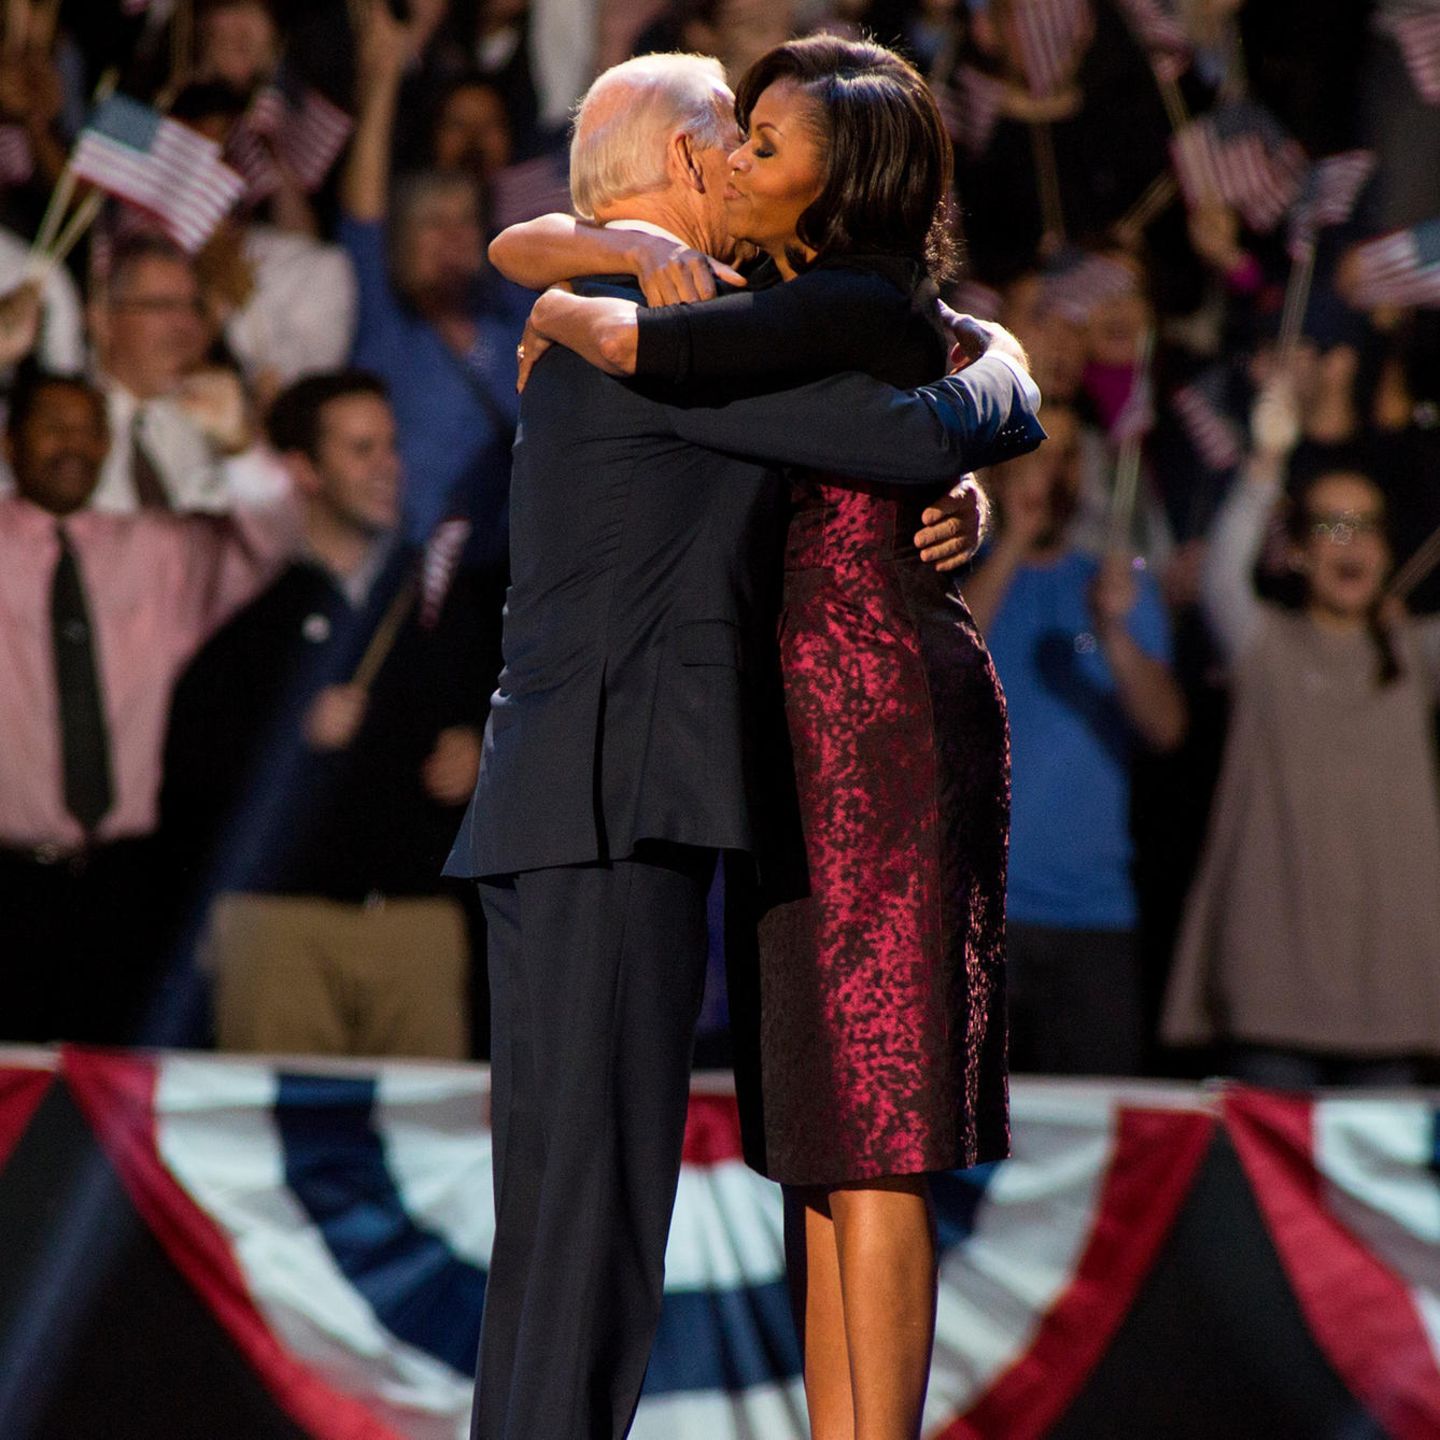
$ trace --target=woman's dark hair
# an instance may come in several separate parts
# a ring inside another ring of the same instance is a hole
[[[1374,489],[1384,505],[1384,490],[1359,455],[1337,449],[1322,463],[1315,461],[1291,476],[1287,499],[1286,530],[1291,543],[1298,546],[1304,544],[1310,536],[1314,522],[1309,502],[1314,491],[1325,479],[1341,475],[1361,480]],[[1367,627],[1379,660],[1379,682],[1383,688],[1402,678],[1403,670],[1389,631],[1380,619],[1380,601],[1371,606],[1367,619]],[[1387,514],[1385,540],[1390,543]]]
[[[952,145],[932,95],[922,76],[900,55],[876,43],[816,35],[775,46],[751,65],[737,86],[736,117],[745,132],[758,97],[773,84],[791,82],[813,103],[825,170],[821,194],[798,218],[797,237],[819,255],[878,253],[912,257],[927,264],[936,281],[946,279],[954,268],[956,247],[949,195],[953,177]]]

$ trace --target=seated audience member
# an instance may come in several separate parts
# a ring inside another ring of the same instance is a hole
[[[140,508],[222,511],[238,497],[274,495],[276,480],[254,440],[244,388],[233,371],[201,368],[212,337],[193,260],[166,239],[138,234],[116,245],[105,284],[91,297],[88,312],[98,383],[106,396],[111,447],[94,500],[96,508],[123,512]]]
[[[5,442],[18,493],[0,499],[0,708],[4,717],[0,767],[0,1034],[5,1040],[122,1042],[133,1039],[164,956],[165,896],[171,882],[158,868],[155,835],[163,733],[174,679],[203,639],[272,576],[295,539],[293,517],[284,508],[222,517],[102,513],[89,506],[109,444],[104,396],[82,378],[25,374],[13,395]]]
[[[478,557],[502,564],[510,447],[516,417],[515,356],[530,298],[486,266],[479,202],[472,180],[464,173],[428,172],[409,177],[398,187],[393,214],[388,214],[389,153],[399,88],[415,39],[380,5],[374,9],[362,41],[359,119],[341,186],[343,211],[339,235],[354,261],[359,283],[359,318],[354,360],[386,378],[395,410],[408,485],[405,528],[411,539],[426,536],[441,517],[459,510],[475,520]]]
[[[306,374],[336,369],[347,357],[355,336],[356,286],[353,267],[343,248],[314,238],[309,227],[292,222],[295,209],[308,210],[308,200],[283,165],[274,170],[281,183],[269,200],[274,221],[289,209],[291,217],[279,223],[264,222],[240,208],[227,217],[195,259],[207,314],[222,332],[227,349],[241,367],[248,385],[262,402],[272,399],[279,389]],[[172,116],[223,146],[247,109],[246,95],[219,84],[194,84],[181,91],[171,109]]]
[[[965,597],[987,641],[1006,694],[1011,731],[1013,807],[1008,908],[1012,1061],[1016,1069],[1053,1073],[1134,1074],[1141,1068],[1144,1041],[1129,814],[1132,747],[1139,741],[1159,751],[1175,748],[1183,738],[1187,716],[1181,690],[1170,673],[1168,621],[1154,581],[1122,553],[1098,558],[1072,548],[1066,536],[1079,496],[1074,412],[1046,406],[1049,441],[1034,455],[996,468],[989,477],[1000,520],[997,536],[963,584]]]
[[[273,446],[286,457],[305,508],[306,553],[218,634],[197,657],[177,688],[167,748],[164,811],[167,836],[184,862],[210,871],[203,883],[216,894],[207,949],[214,973],[218,1043],[227,1050],[466,1057],[468,944],[463,909],[441,890],[440,870],[476,777],[486,699],[498,671],[499,595],[482,598],[468,573],[459,570],[447,587],[438,539],[426,553],[397,540],[401,473],[393,419],[382,382],[359,371],[303,379],[277,399],[269,419]]]
[[[1233,1076],[1275,1087],[1409,1084],[1418,1078],[1417,1060],[1440,1055],[1440,808],[1433,735],[1434,708],[1440,685],[1440,620],[1411,621],[1385,594],[1392,564],[1384,493],[1353,450],[1320,450],[1291,482],[1287,518],[1289,564],[1303,584],[1298,610],[1259,600],[1253,577],[1301,423],[1291,375],[1282,373],[1269,382],[1255,413],[1255,450],[1215,524],[1204,587],[1204,607],[1233,678],[1230,728],[1206,848],[1189,901],[1167,997],[1162,1034],[1173,1044],[1219,1044]]]

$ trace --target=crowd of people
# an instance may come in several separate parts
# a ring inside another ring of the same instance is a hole
[[[272,1052],[458,1057],[485,1053],[484,930],[471,895],[439,875],[474,784],[499,653],[518,344],[533,297],[488,263],[487,246],[507,225],[566,208],[566,115],[596,70],[632,53],[679,48],[717,55],[733,79],[776,40],[820,28],[897,43],[929,77],[956,142],[954,308],[1001,321],[1025,344],[1045,399],[1046,445],[979,477],[993,506],[992,534],[958,585],[993,656],[1007,699],[1014,779],[1007,927],[1013,1068],[1075,1075],[1224,1071],[1268,1084],[1399,1083],[1432,1077],[1440,1052],[1440,813],[1432,713],[1440,681],[1440,540],[1440,83],[1440,6],[1429,0],[1248,5],[1235,0],[985,0],[603,3],[208,0],[117,4],[11,6],[0,64],[0,349],[7,399],[0,566],[0,1040],[195,1043]],[[34,243],[95,89],[117,86],[215,142],[247,184],[246,196],[193,251],[141,211],[111,200],[68,263],[36,270]],[[258,122],[262,98],[279,90],[290,113],[336,116],[326,165]]]

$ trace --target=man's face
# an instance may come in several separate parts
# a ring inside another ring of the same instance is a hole
[[[727,262],[734,256],[735,247],[724,198],[729,169],[728,156],[740,143],[740,130],[734,118],[733,97],[727,89],[717,96],[720,122],[721,144],[695,149],[694,153],[703,178],[704,192],[699,198],[701,206],[701,222],[707,237],[706,251]]]
[[[203,358],[209,338],[197,278],[185,261],[158,256],[139,259],[129,265],[112,293],[103,315],[101,342],[105,369],[136,396],[147,399],[171,393],[185,375],[195,368]]]
[[[414,298],[428,298],[461,303],[484,266],[483,237],[476,198],[469,186],[457,185],[428,192],[415,201],[405,224],[401,246],[401,279],[404,290]]]
[[[398,522],[401,466],[396,445],[396,426],[388,403],[377,395],[353,394],[330,401],[321,411],[318,447],[303,486],[341,523],[375,538],[393,529]]]
[[[22,426],[5,437],[7,454],[20,495],[57,515],[71,514],[88,503],[98,483],[109,444],[108,425],[100,396],[78,385],[56,383],[44,386]]]

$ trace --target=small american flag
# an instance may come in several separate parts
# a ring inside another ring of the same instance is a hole
[[[569,212],[571,203],[567,173],[563,157],[547,154],[511,165],[495,174],[491,181],[491,222],[496,231],[552,212]]]
[[[1376,167],[1376,155],[1370,150],[1353,150],[1329,157],[1316,163],[1307,176],[1290,218],[1289,249],[1292,258],[1297,258],[1313,245],[1320,229],[1344,223],[1352,214],[1359,196]]]
[[[221,161],[219,145],[127,96],[111,96],[94,111],[77,141],[71,161],[75,176],[153,215],[176,243],[191,253],[201,248],[245,191],[245,180]]]
[[[16,123],[0,123],[0,187],[25,184],[34,174],[34,156],[28,133],[24,125]]]
[[[1043,308],[1075,324],[1084,325],[1099,306],[1134,294],[1138,287],[1137,277],[1126,265],[1108,256],[1074,248],[1060,251],[1051,261],[1044,274],[1041,302]]]
[[[247,179],[247,197],[252,203],[269,197],[280,185],[282,164],[309,194],[320,187],[354,128],[351,117],[312,87],[301,85],[287,88],[282,82],[263,85],[256,92],[244,116],[234,126],[226,144],[226,159]]]
[[[1375,28],[1393,37],[1400,49],[1405,65],[1418,94],[1427,104],[1440,105],[1440,6],[1415,4],[1385,10],[1374,19]]]
[[[1000,113],[1001,100],[1005,87],[1004,79],[986,73],[971,65],[961,65],[952,85],[936,85],[934,90],[937,106],[952,140],[972,155],[981,155],[987,149]]]
[[[1440,216],[1410,229],[1383,236],[1359,247],[1355,257],[1355,298],[1360,307],[1395,306],[1440,307]]]
[[[1300,190],[1308,164],[1302,148],[1263,107],[1246,99],[1226,104],[1177,131],[1171,141],[1172,158],[1187,204],[1194,208],[1221,201],[1235,209],[1250,228],[1259,232],[1272,231],[1289,209]]]
[[[420,626],[431,630],[437,624],[452,582],[473,527],[470,519],[455,517],[440,522],[433,531],[424,551],[420,568]]]
[[[1170,407],[1202,462],[1211,472],[1226,472],[1238,466],[1243,458],[1245,439],[1242,429],[1222,408],[1226,374],[1220,367],[1212,367],[1175,390],[1170,397]]]
[[[1093,34],[1094,17],[1088,0],[1011,0],[1004,13],[1002,32],[1010,46],[1013,58],[1033,95],[1046,96],[1058,91],[1073,75]]]
[[[1149,53],[1152,64],[1163,79],[1175,81],[1187,66],[1193,47],[1184,25],[1163,0],[1117,0],[1118,6],[1141,47]]]

